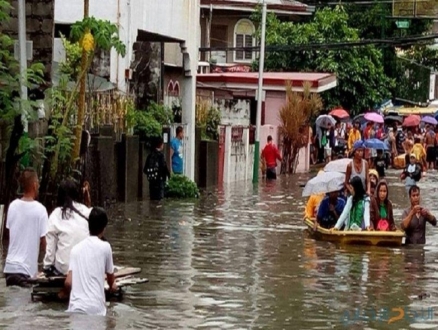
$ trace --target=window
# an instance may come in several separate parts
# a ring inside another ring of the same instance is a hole
[[[235,27],[234,40],[234,47],[251,47],[255,45],[255,40],[253,36],[255,32],[255,28],[251,21],[245,19],[241,19],[243,20],[238,21]],[[234,61],[245,62],[251,62],[254,58],[254,53],[250,51],[246,51],[240,50],[242,51],[234,51]]]

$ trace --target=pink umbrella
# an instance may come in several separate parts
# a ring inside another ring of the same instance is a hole
[[[348,112],[345,110],[341,108],[338,108],[334,109],[329,113],[330,115],[341,119],[345,119],[350,117]]]
[[[367,121],[370,121],[376,123],[380,123],[378,124],[384,123],[384,118],[380,114],[373,112],[369,112],[371,113],[366,113],[364,117]]]
[[[421,117],[417,115],[408,115],[410,116],[406,117],[403,123],[403,126],[408,127],[414,127],[419,125],[421,121]]]

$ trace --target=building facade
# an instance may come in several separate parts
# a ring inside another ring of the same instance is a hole
[[[118,56],[115,51],[103,56],[101,71],[108,76],[109,80],[117,86],[119,90],[129,92],[131,81],[135,75],[144,69],[138,67],[144,55],[164,56],[166,45],[169,49],[167,59],[161,58],[155,61],[155,67],[149,67],[150,74],[145,78],[149,82],[143,82],[142,86],[150,87],[149,81],[151,77],[158,76],[163,77],[163,72],[161,64],[166,62],[177,69],[178,75],[178,89],[181,111],[181,122],[186,128],[186,134],[185,153],[187,157],[185,163],[185,175],[194,178],[194,137],[196,82],[198,64],[199,34],[199,17],[200,11],[199,0],[168,0],[164,1],[150,0],[106,0],[104,6],[101,0],[90,0],[90,9],[89,14],[99,19],[108,20],[119,26],[120,37],[127,47],[127,52],[125,57]],[[54,61],[60,61],[63,56],[63,46],[56,31],[68,31],[69,26],[83,17],[83,1],[55,0],[55,40]],[[157,94],[161,93],[166,82],[162,81],[156,85]],[[172,83],[172,92],[175,93],[175,89]]]

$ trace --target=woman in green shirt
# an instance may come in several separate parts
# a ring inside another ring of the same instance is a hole
[[[359,176],[355,176],[350,180],[349,184],[351,196],[347,200],[346,205],[335,226],[333,229],[335,230],[339,230],[345,225],[345,230],[371,230],[370,219],[370,197],[366,194],[364,186],[362,180]]]
[[[382,180],[377,184],[375,196],[371,202],[370,217],[371,223],[374,229],[380,231],[395,231],[396,229],[393,214],[393,208],[392,203],[389,199],[389,191],[388,186],[386,181]]]

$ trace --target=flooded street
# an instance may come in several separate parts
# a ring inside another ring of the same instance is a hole
[[[306,200],[301,197],[300,183],[305,183],[308,177],[296,175],[273,183],[263,183],[255,190],[250,182],[231,185],[218,192],[212,191],[196,202],[166,201],[159,206],[147,202],[113,206],[111,210],[112,222],[106,234],[113,247],[115,264],[142,267],[141,277],[147,277],[151,282],[128,288],[123,301],[110,303],[107,317],[71,316],[63,312],[67,306],[59,303],[31,303],[29,290],[5,287],[4,278],[0,282],[0,328],[5,329],[214,329],[438,329],[438,230],[428,225],[427,244],[424,248],[379,248],[357,247],[341,248],[329,243],[315,241],[308,237],[301,218]],[[434,171],[421,182],[423,204],[438,215],[438,172]],[[403,185],[397,178],[397,173],[389,171],[390,197],[394,201],[396,221],[399,226],[402,210],[409,205]]]

